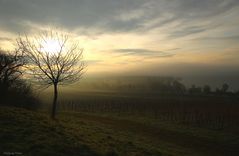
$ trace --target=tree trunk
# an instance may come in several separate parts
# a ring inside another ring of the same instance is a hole
[[[52,119],[55,119],[56,111],[57,102],[58,92],[57,87],[57,83],[54,83],[54,95],[52,107],[52,114],[51,115]]]

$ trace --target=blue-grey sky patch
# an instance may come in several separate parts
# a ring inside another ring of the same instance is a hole
[[[187,27],[180,30],[172,31],[173,32],[169,34],[169,38],[178,38],[187,36],[200,33],[209,30],[203,27],[193,26],[190,27]]]
[[[117,49],[113,50],[113,51],[122,55],[131,56],[136,56],[151,57],[171,57],[175,55],[175,53],[169,52],[156,51],[147,49]]]
[[[192,40],[239,40],[239,35],[233,35],[231,36],[224,36],[210,37],[206,37],[196,38]]]
[[[102,31],[128,31],[141,30],[146,31],[144,24],[153,20],[157,20],[150,28],[159,27],[174,21],[184,21],[186,25],[188,21],[198,21],[213,18],[222,14],[238,6],[239,0],[174,0],[170,1],[166,0],[98,0],[67,0],[69,1],[61,0],[0,0],[0,28],[10,31],[17,32],[24,30],[24,28],[22,22],[26,21],[39,24],[55,24],[69,29],[70,30],[80,27],[85,28],[95,28],[102,29]],[[131,17],[126,20],[122,16]],[[137,17],[137,13],[141,15]],[[28,30],[27,26],[25,30]]]

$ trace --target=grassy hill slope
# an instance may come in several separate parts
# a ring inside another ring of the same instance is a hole
[[[16,108],[0,107],[0,155],[10,153],[17,155],[17,154],[33,156],[69,156],[95,156],[99,155],[112,156],[184,156],[188,155],[199,156],[216,155],[220,156],[229,155],[238,155],[238,151],[239,139],[238,135],[234,134],[197,128],[198,129],[171,124],[155,122],[151,123],[146,120],[137,120],[134,118],[122,118],[114,116],[107,116],[99,114],[90,114],[75,112],[58,112],[58,120],[53,121],[43,112],[34,112]]]
[[[68,134],[64,127],[59,123],[51,120],[45,115],[34,112],[28,111],[23,109],[13,108],[1,107],[0,112],[0,155],[6,155],[10,154],[15,155],[19,154],[19,155],[50,156],[55,156],[53,155],[62,156],[68,155],[75,156],[81,155],[84,156],[97,156],[98,154],[72,136]]]
[[[127,156],[127,155],[158,156],[162,153],[143,145],[136,145],[132,142],[128,140],[128,136],[123,134],[116,133],[116,130],[106,127],[100,123],[88,121],[81,117],[73,116],[68,113],[64,113],[60,115],[58,120],[53,121],[48,116],[48,114],[38,112],[34,112],[18,108],[8,107],[0,107],[0,155],[6,155],[10,154],[14,155],[45,156],[96,156],[100,155],[113,156],[122,155]]]

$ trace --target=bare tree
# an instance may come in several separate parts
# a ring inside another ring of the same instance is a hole
[[[25,65],[26,62],[23,56],[22,52],[17,49],[11,52],[7,52],[3,50],[0,49],[0,93],[3,97],[6,92],[7,92],[9,87],[21,77],[23,70],[20,69]]]
[[[77,81],[81,78],[84,71],[84,64],[82,60],[83,55],[83,49],[78,49],[78,43],[70,41],[69,36],[58,32],[49,31],[41,33],[37,36],[30,38],[26,35],[23,37],[19,37],[17,40],[18,47],[24,52],[29,61],[28,65],[29,73],[33,76],[36,81],[42,85],[47,86],[47,87],[53,85],[54,87],[54,97],[53,99],[51,116],[54,120],[56,113],[57,102],[58,94],[58,84],[69,84],[73,83]]]

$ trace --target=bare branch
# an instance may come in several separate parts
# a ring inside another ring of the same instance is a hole
[[[37,36],[35,36],[31,39],[26,35],[17,39],[17,44],[19,48],[24,53],[26,58],[28,58],[28,63],[29,63],[27,68],[30,74],[35,78],[38,83],[43,84],[48,84],[46,85],[58,83],[63,84],[68,84],[73,83],[79,80],[82,76],[85,67],[82,61],[83,55],[83,49],[79,49],[77,43],[69,45],[69,37],[61,33],[57,32],[49,31],[51,32],[45,32],[41,33]],[[59,47],[53,52],[45,50],[48,48],[42,47],[46,44],[51,40],[56,41]]]

